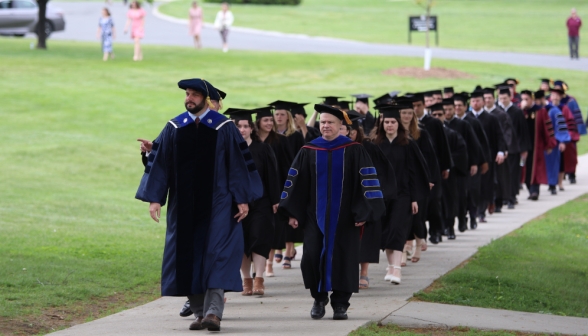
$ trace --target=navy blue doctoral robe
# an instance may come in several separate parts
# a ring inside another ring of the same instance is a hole
[[[208,288],[219,288],[228,291],[242,291],[242,283],[239,271],[244,247],[242,225],[233,218],[238,211],[236,205],[250,203],[263,196],[263,187],[248,147],[232,121],[215,111],[209,111],[197,127],[187,111],[171,120],[154,142],[136,197],[142,201],[159,203],[163,206],[167,202],[167,227],[162,269],[161,288],[163,296],[185,296],[204,293]]]
[[[569,143],[571,140],[566,123],[566,122],[561,110],[557,107],[550,104],[546,106],[546,107],[554,129],[554,135],[558,143]],[[550,186],[554,186],[558,184],[558,179],[560,167],[561,153],[558,145],[548,155],[545,150],[545,158],[548,183]]]
[[[324,293],[333,290],[350,293],[358,291],[358,268],[360,249],[360,240],[362,228],[354,226],[356,222],[379,220],[385,214],[385,205],[377,173],[368,153],[363,146],[342,135],[332,141],[326,141],[321,137],[312,141],[301,149],[289,170],[280,201],[280,211],[290,217],[296,218],[304,230],[304,248],[301,266],[305,286]]]

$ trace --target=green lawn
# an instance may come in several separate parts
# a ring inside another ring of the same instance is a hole
[[[526,224],[520,229],[481,248],[466,265],[451,272],[442,277],[433,284],[432,289],[419,292],[415,295],[420,300],[461,305],[503,309],[577,317],[588,317],[588,264],[585,259],[588,254],[588,194],[550,211],[546,215]]]
[[[439,38],[441,47],[466,49],[511,51],[550,54],[568,54],[566,20],[572,7],[577,8],[580,16],[588,14],[588,2],[582,0],[438,0],[431,13],[439,17]],[[300,6],[232,5],[236,26],[247,27],[291,33],[299,33],[314,36],[325,36],[381,43],[408,44],[408,15],[422,15],[425,11],[412,0],[303,0]],[[192,0],[180,0],[162,5],[160,10],[164,13],[185,19]],[[220,5],[200,2],[203,6],[205,20],[212,23]],[[424,45],[425,41],[424,33],[413,33],[413,45]],[[588,41],[581,39],[580,53],[588,48]]]
[[[213,50],[194,51],[190,48],[145,46],[145,62],[131,62],[132,48],[127,45],[116,45],[117,60],[102,63],[99,44],[50,41],[48,51],[29,50],[30,39],[0,38],[0,117],[0,142],[2,146],[0,163],[0,328],[7,319],[40,316],[53,307],[63,309],[91,307],[93,300],[109,299],[124,294],[126,302],[143,302],[156,298],[166,223],[157,224],[149,218],[146,205],[133,199],[142,171],[136,137],[154,138],[169,119],[183,111],[183,93],[175,86],[179,79],[198,76],[208,79],[229,94],[224,107],[256,107],[277,99],[316,102],[316,97],[328,94],[345,95],[364,91],[379,94],[395,89],[410,91],[453,85],[459,90],[471,89],[477,84],[491,84],[513,75],[534,88],[541,77],[564,77],[572,88],[581,88],[586,81],[587,73],[452,61],[435,61],[435,66],[454,68],[473,74],[478,78],[458,81],[391,77],[381,74],[384,69],[401,66],[421,66],[421,59],[242,52],[236,51],[226,54]],[[588,91],[571,91],[583,104],[584,111],[588,110]],[[100,316],[123,308],[114,301],[113,308],[93,315]],[[588,152],[588,146],[582,145],[580,152]]]
[[[510,336],[533,335],[542,335],[540,334],[528,334],[519,332],[499,330],[493,331],[476,329],[463,327],[449,328],[421,328],[417,329],[411,328],[406,328],[395,325],[379,325],[375,323],[371,323],[350,333],[349,336],[385,336],[389,335],[406,336],[418,336],[422,335],[439,336]]]

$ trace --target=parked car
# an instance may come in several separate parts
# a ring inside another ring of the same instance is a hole
[[[36,33],[38,24],[38,6],[35,0],[0,0],[0,35],[12,35],[21,37],[30,32]],[[65,30],[65,23],[63,11],[60,8],[53,7],[50,3],[47,5],[45,29],[46,36],[49,37],[52,32]]]

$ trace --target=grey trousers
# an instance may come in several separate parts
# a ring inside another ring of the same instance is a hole
[[[205,294],[200,294],[188,296],[190,303],[190,308],[196,317],[204,317],[210,314],[216,315],[221,321],[224,309],[224,289],[208,289]]]
[[[578,54],[579,44],[579,36],[575,37],[573,37],[569,36],[569,40],[570,56],[572,58],[579,58],[579,52]]]

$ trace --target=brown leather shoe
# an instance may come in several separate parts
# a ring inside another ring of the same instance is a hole
[[[253,279],[251,278],[247,278],[243,279],[243,290],[242,295],[244,296],[248,296],[252,295],[253,281]]]
[[[264,278],[260,277],[255,277],[253,287],[253,295],[264,295],[264,288],[265,290],[264,283]]]
[[[204,328],[202,324],[203,318],[204,317],[200,316],[196,318],[196,320],[192,322],[189,328],[189,330],[203,330]]]
[[[208,331],[220,331],[220,326],[221,322],[219,318],[216,315],[212,314],[208,314],[202,321],[202,327],[208,329]]]

